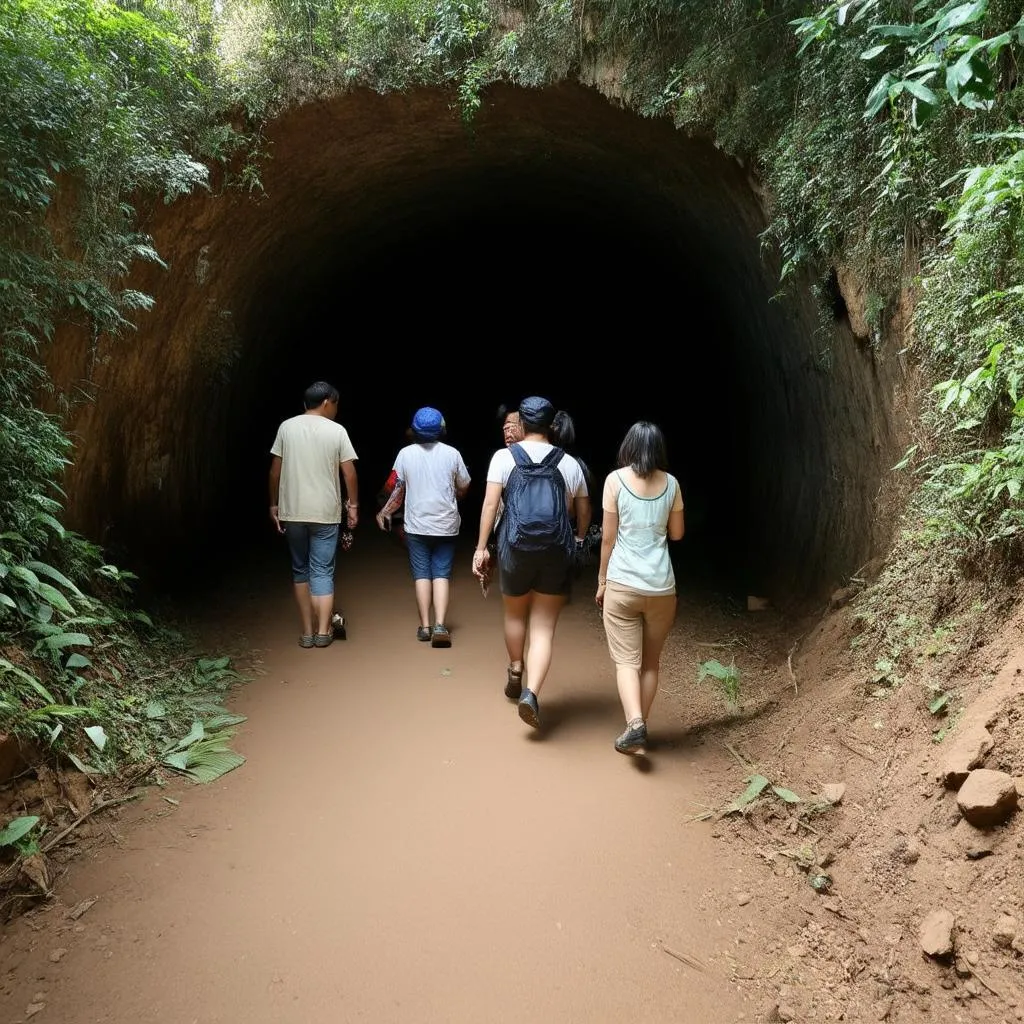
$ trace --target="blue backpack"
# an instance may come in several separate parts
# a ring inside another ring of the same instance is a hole
[[[501,555],[505,558],[512,552],[532,552],[562,550],[569,559],[573,556],[575,548],[573,532],[568,510],[565,481],[557,466],[566,453],[555,446],[540,463],[535,463],[516,442],[509,449],[516,464],[511,473],[504,490],[504,511],[498,540]]]

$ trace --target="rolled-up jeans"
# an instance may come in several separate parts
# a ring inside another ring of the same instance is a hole
[[[308,583],[311,595],[315,597],[333,595],[336,553],[339,534],[339,524],[330,524],[289,521],[283,523],[292,563],[293,582],[297,584]]]

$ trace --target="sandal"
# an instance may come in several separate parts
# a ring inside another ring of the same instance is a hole
[[[301,635],[298,642],[300,647],[307,649],[314,647],[315,640],[314,635]]]
[[[447,648],[451,646],[451,640],[449,632],[445,625],[439,623],[434,626],[431,635],[431,641],[432,647],[439,648]]]
[[[431,640],[431,630],[429,626],[421,626],[417,628],[417,640],[423,642]]]
[[[334,638],[333,634],[315,634],[313,638],[314,646],[318,648],[324,648],[328,646],[333,642]]]
[[[509,666],[507,669],[507,681],[504,689],[504,693],[507,698],[511,700],[518,701],[522,693],[522,688],[523,669],[516,671]]]

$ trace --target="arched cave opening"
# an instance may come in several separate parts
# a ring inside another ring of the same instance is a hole
[[[472,542],[488,457],[500,441],[495,408],[533,393],[545,394],[576,420],[579,452],[602,480],[627,426],[643,417],[663,426],[688,505],[688,533],[677,552],[681,584],[799,604],[853,571],[870,553],[874,499],[890,457],[889,399],[870,349],[853,337],[846,316],[824,323],[810,297],[778,297],[778,270],[760,243],[767,219],[756,188],[743,169],[704,140],[689,139],[665,121],[639,119],[583,85],[539,90],[494,88],[473,125],[462,125],[445,96],[427,92],[385,97],[359,93],[291,110],[273,125],[264,197],[212,196],[153,211],[150,229],[171,268],[142,275],[158,302],[127,353],[102,365],[98,401],[79,426],[82,442],[72,485],[72,509],[83,528],[110,541],[166,586],[196,586],[195,560],[220,567],[274,541],[266,517],[267,453],[279,420],[301,410],[301,391],[316,378],[334,382],[342,392],[341,416],[360,454],[362,532],[375,530],[372,503],[415,407],[440,407],[478,485],[464,513],[464,536]]]

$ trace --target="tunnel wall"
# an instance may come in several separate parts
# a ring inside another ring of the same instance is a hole
[[[619,108],[593,89],[568,84],[542,90],[493,88],[472,127],[460,123],[447,94],[427,90],[384,96],[362,91],[289,110],[267,129],[271,160],[261,170],[266,195],[199,195],[168,207],[152,201],[142,223],[169,267],[137,269],[131,285],[155,296],[155,309],[139,317],[137,333],[118,340],[103,339],[97,352],[70,329],[59,334],[50,360],[57,383],[68,390],[87,378],[96,401],[78,407],[73,424],[78,449],[67,482],[70,521],[76,528],[158,568],[232,507],[225,490],[233,454],[220,441],[234,429],[248,393],[273,360],[263,326],[269,302],[319,259],[337,257],[338,238],[358,240],[414,214],[415,204],[459,175],[484,175],[517,165],[552,166],[570,183],[597,171],[644,194],[672,219],[681,240],[699,240],[702,258],[711,266],[734,347],[715,379],[694,381],[687,376],[687,358],[694,346],[721,344],[703,309],[689,308],[659,336],[660,357],[649,372],[676,380],[681,402],[694,386],[717,389],[709,408],[709,430],[728,422],[746,441],[721,467],[721,474],[743,474],[736,491],[746,529],[736,540],[749,567],[749,585],[767,593],[816,594],[862,564],[881,539],[873,505],[893,454],[893,397],[899,385],[895,361],[853,334],[849,317],[840,317],[822,333],[811,298],[774,301],[779,269],[764,259],[759,238],[767,223],[757,189],[744,170],[705,140],[687,138],[665,121],[642,120]],[[607,285],[607,266],[593,253],[577,252],[571,258],[594,265],[588,279],[596,295]]]

